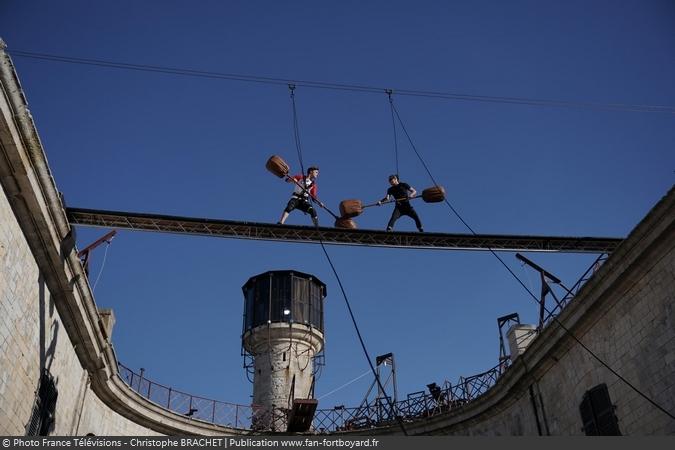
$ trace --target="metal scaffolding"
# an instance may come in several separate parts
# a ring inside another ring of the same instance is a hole
[[[188,234],[229,238],[312,243],[322,242],[326,244],[423,249],[458,250],[482,250],[544,252],[610,253],[624,240],[622,238],[570,237],[508,235],[486,235],[404,232],[389,232],[377,230],[284,225],[214,219],[197,218],[128,212],[70,208],[66,209],[69,222],[75,225],[182,234]]]

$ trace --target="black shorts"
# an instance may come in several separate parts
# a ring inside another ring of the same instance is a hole
[[[295,209],[298,209],[306,213],[308,213],[313,217],[317,217],[317,214],[315,210],[308,200],[293,196],[289,201],[286,207],[285,212],[289,213]]]

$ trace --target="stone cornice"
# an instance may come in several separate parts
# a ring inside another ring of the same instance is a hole
[[[46,157],[17,75],[4,43],[0,40],[0,181],[54,302],[81,365],[89,374],[93,391],[111,409],[134,422],[160,433],[176,435],[222,435],[247,434],[247,431],[223,427],[184,417],[152,403],[131,390],[118,376],[117,361],[111,344],[102,331],[100,319],[89,283],[74,246],[74,236],[67,219],[64,206],[49,168]]]

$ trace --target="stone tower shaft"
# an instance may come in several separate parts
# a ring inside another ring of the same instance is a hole
[[[291,410],[294,399],[312,399],[314,390],[315,358],[324,348],[323,319],[323,301],[326,295],[326,287],[321,281],[311,275],[295,271],[270,271],[250,278],[242,288],[245,298],[242,340],[242,353],[253,362],[246,367],[253,375],[253,399],[255,428],[279,430],[286,426],[286,419],[283,412]]]

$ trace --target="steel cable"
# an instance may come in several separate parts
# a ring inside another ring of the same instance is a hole
[[[337,281],[348,311],[350,317],[366,359],[378,385],[382,392],[384,392],[384,388],[381,383],[379,376],[373,365],[368,351],[356,320],[347,295],[343,285],[341,279],[325,246],[323,241],[319,236],[319,242],[326,258]],[[400,416],[396,412],[395,406],[389,396],[385,396],[389,407],[392,413],[396,415],[397,421],[404,435],[409,436]],[[291,97],[293,102],[294,126],[297,130],[298,122],[294,96],[292,93]],[[295,147],[300,148],[299,133],[294,133],[297,142]],[[298,154],[299,158],[303,157],[300,151]],[[318,221],[314,225],[318,230]],[[303,165],[302,158],[300,162],[301,168]]]
[[[675,415],[667,410],[652,399],[627,380],[590,349],[566,327],[560,322],[556,316],[552,316],[550,311],[544,306],[543,308],[556,324],[562,328],[567,335],[568,335],[602,365],[634,391],[658,409],[673,419],[675,419]],[[395,106],[392,101],[392,107],[393,107],[400,125],[409,142],[411,147],[423,166],[423,167],[436,187],[438,184],[413,142]],[[487,247],[488,251],[498,260],[530,296],[536,302],[539,304],[539,300],[528,288],[504,261],[492,248]],[[444,201],[450,209],[472,234],[477,236],[477,234],[450,203],[446,197]]]
[[[48,61],[156,73],[246,82],[280,85],[292,85],[312,88],[378,94],[391,90],[376,86],[306,80],[296,80],[263,76],[227,73],[143,64],[135,64],[88,58],[82,58],[18,50],[7,50],[9,54],[13,56]],[[675,114],[675,107],[666,105],[654,105],[611,103],[586,102],[503,96],[476,95],[448,92],[398,88],[394,89],[398,95],[432,98],[455,101],[466,101],[547,107],[597,110]]]

